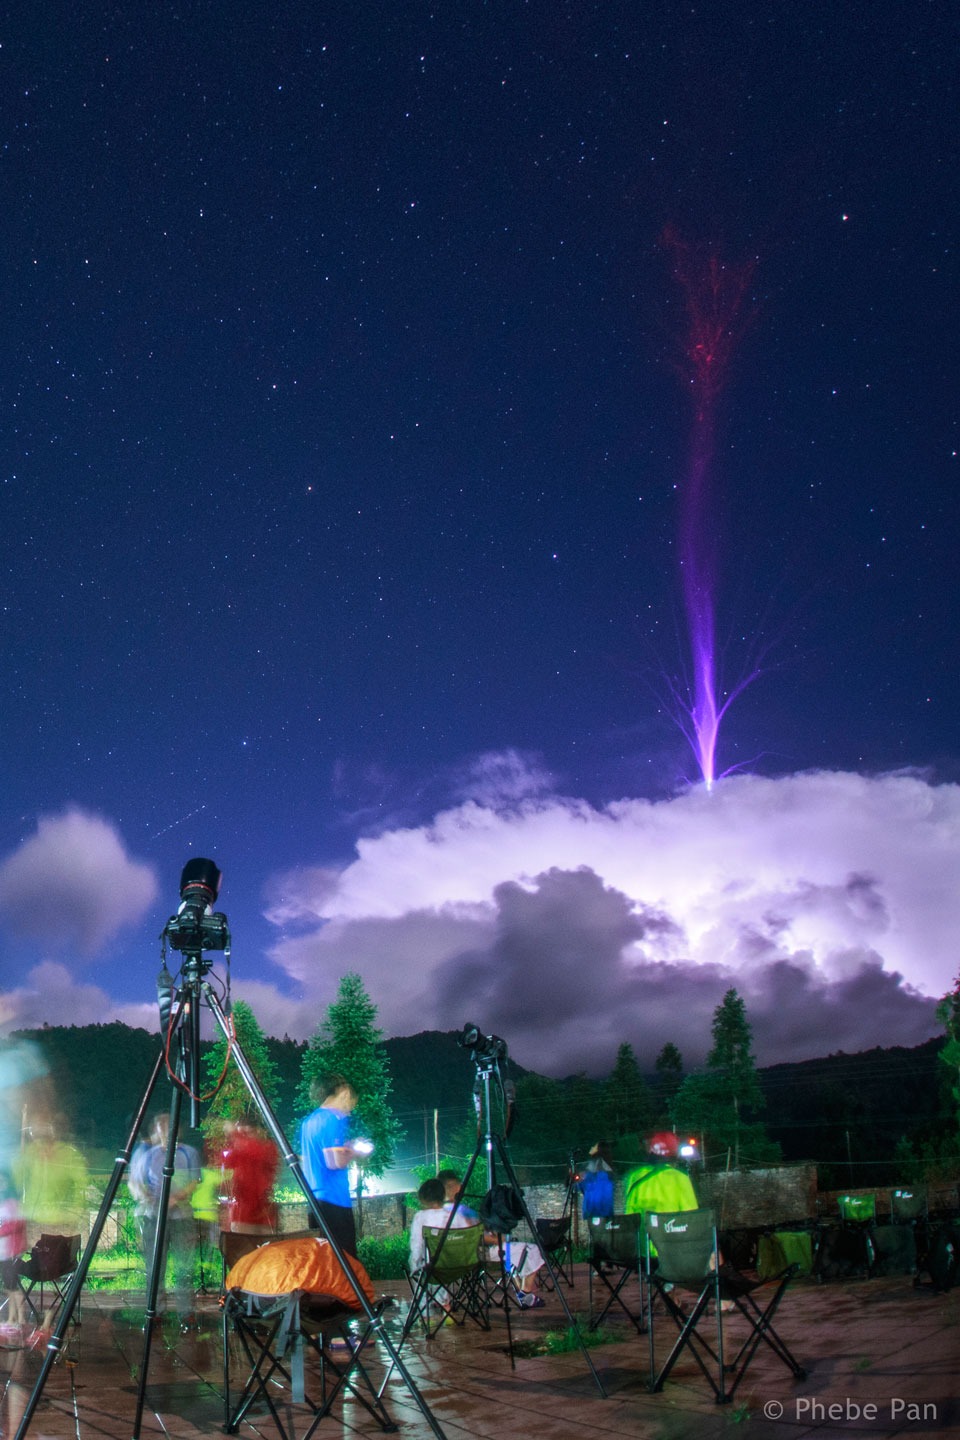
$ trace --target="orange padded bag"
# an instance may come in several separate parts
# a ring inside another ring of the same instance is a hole
[[[356,1295],[326,1239],[318,1237],[274,1241],[263,1245],[244,1256],[233,1266],[226,1277],[225,1286],[227,1290],[237,1288],[261,1295],[279,1295],[298,1290],[332,1296],[350,1308],[360,1309]],[[374,1290],[364,1267],[355,1258],[347,1257],[356,1278],[369,1302],[374,1303]]]

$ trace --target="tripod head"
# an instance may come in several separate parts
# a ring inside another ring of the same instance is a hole
[[[227,917],[221,913],[210,913],[210,908],[218,896],[222,882],[222,873],[212,860],[199,857],[188,862],[183,869],[180,881],[181,904],[176,914],[170,917],[160,938],[169,942],[171,948],[185,953],[200,976],[213,964],[203,959],[203,952],[209,950],[228,950],[230,941]]]
[[[467,1022],[457,1038],[458,1047],[471,1050],[471,1057],[479,1069],[491,1070],[497,1067],[500,1060],[507,1058],[507,1044],[502,1038],[495,1035],[484,1035],[476,1025]]]

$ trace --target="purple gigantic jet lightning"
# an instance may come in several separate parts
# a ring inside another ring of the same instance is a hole
[[[717,516],[712,484],[717,411],[731,355],[744,329],[743,307],[756,262],[732,267],[716,254],[686,244],[668,227],[660,238],[673,259],[673,273],[684,297],[686,326],[683,338],[681,371],[692,400],[692,430],[687,471],[680,487],[679,556],[681,587],[687,620],[692,678],[686,683],[670,682],[679,724],[692,748],[708,790],[716,779],[716,753],[719,728],[727,709],[757,673],[749,673],[718,702],[715,607],[717,588]]]

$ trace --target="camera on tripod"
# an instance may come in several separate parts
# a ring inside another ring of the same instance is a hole
[[[217,898],[222,881],[222,873],[212,860],[197,858],[187,863],[182,872],[180,882],[181,905],[177,913],[169,919],[163,933],[173,950],[197,953],[207,950],[225,950],[229,944],[229,932],[227,918],[223,913],[206,913]]]
[[[458,1046],[470,1050],[474,1060],[495,1063],[507,1057],[507,1044],[502,1038],[495,1035],[484,1035],[475,1024],[466,1023],[457,1039]]]

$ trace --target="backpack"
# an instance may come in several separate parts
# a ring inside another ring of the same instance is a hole
[[[514,1188],[505,1184],[496,1184],[488,1191],[478,1206],[479,1217],[487,1230],[499,1233],[509,1234],[524,1217],[521,1198]]]

